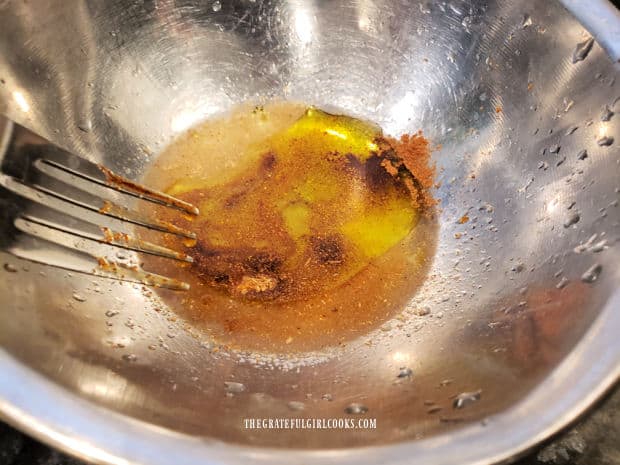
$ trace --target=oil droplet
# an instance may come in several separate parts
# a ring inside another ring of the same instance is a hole
[[[556,284],[556,288],[558,289],[562,289],[568,285],[569,281],[566,277],[562,277],[560,281]]]
[[[327,401],[331,401],[333,400],[333,396],[330,394],[323,394],[322,397],[323,400]]]
[[[575,63],[585,60],[592,48],[595,40],[591,37],[586,40],[582,42],[578,43],[573,53],[572,62]]]
[[[344,410],[345,413],[350,414],[358,415],[360,414],[364,414],[368,411],[368,407],[362,404],[358,403],[350,403]]]
[[[479,390],[474,392],[464,392],[460,394],[454,399],[453,404],[453,408],[460,409],[465,407],[480,400],[481,396],[481,391]]]
[[[240,393],[245,391],[246,388],[244,384],[238,382],[226,381],[228,382],[224,382],[225,388],[227,393],[236,394]]]
[[[117,310],[109,310],[105,312],[105,316],[109,317],[113,317],[119,314],[120,312]]]
[[[305,405],[303,402],[297,401],[291,401],[287,403],[288,408],[293,411],[301,411],[305,409]]]
[[[15,273],[18,271],[16,267],[12,264],[8,263],[5,263],[4,266],[5,271],[13,273]]]
[[[594,283],[599,277],[602,271],[602,265],[598,264],[594,264],[587,270],[583,274],[581,277],[581,280],[586,283]]]
[[[412,371],[410,368],[406,367],[401,367],[397,376],[399,378],[407,378],[411,377],[413,372]]]
[[[135,354],[125,354],[121,357],[124,361],[131,362],[136,362],[138,358]]]

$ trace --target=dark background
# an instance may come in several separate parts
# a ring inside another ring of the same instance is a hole
[[[620,465],[620,385],[613,390],[574,425],[556,436],[518,461],[515,465]],[[85,465],[81,461],[71,458],[24,435],[0,421],[0,465]],[[612,0],[613,4],[620,9],[620,0]]]

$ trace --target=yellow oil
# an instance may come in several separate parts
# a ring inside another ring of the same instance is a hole
[[[190,222],[179,215],[163,218],[179,226],[190,228],[198,234],[195,246],[186,250],[195,260],[188,268],[153,259],[148,264],[153,270],[190,282],[191,290],[186,293],[160,292],[169,305],[222,343],[239,348],[272,351],[308,350],[341,343],[368,331],[402,309],[421,281],[434,250],[434,224],[416,208],[406,187],[382,167],[374,140],[381,135],[381,129],[367,122],[291,103],[278,103],[261,107],[241,108],[224,118],[204,123],[171,145],[147,175],[146,182],[199,207],[200,216]]]

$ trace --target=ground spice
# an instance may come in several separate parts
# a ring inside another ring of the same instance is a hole
[[[380,156],[390,162],[383,164],[387,171],[394,176],[399,175],[404,181],[412,194],[412,198],[423,211],[428,212],[439,202],[432,196],[431,189],[436,186],[435,179],[436,169],[435,164],[431,163],[429,142],[420,131],[414,134],[404,134],[398,139],[391,137],[380,138],[377,142],[380,149]],[[402,177],[403,172],[408,172],[410,176]]]

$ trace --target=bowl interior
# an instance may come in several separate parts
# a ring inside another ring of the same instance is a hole
[[[16,271],[0,270],[0,343],[7,354],[89,401],[128,416],[181,433],[248,445],[306,448],[336,448],[385,444],[447,434],[452,430],[502,412],[528,395],[574,348],[618,286],[619,164],[618,144],[600,145],[601,138],[618,136],[618,117],[602,121],[604,106],[613,107],[619,94],[618,70],[596,43],[586,58],[573,64],[574,48],[590,36],[557,2],[497,1],[408,2],[398,0],[337,2],[239,0],[207,4],[185,0],[178,2],[27,3],[6,1],[0,5],[0,111],[52,141],[137,180],[169,142],[193,125],[226,112],[236,104],[282,99],[298,101],[373,121],[393,135],[422,130],[437,148],[432,155],[439,169],[437,195],[440,200],[438,247],[428,279],[397,318],[341,347],[293,356],[216,352],[205,339],[183,330],[189,323],[158,311],[139,286],[59,270],[1,254],[0,261]],[[377,430],[247,430],[245,418],[347,418],[351,403],[363,404],[369,410],[359,417],[377,419]],[[456,394],[480,391],[480,400],[462,409],[453,408]],[[595,283],[581,278],[592,265],[603,266]],[[226,382],[243,383],[243,392],[227,393]],[[401,368],[410,368],[413,375],[399,378]],[[129,353],[138,357],[133,363],[122,358]],[[608,349],[619,353],[615,340]],[[46,28],[36,26],[46,17]]]

